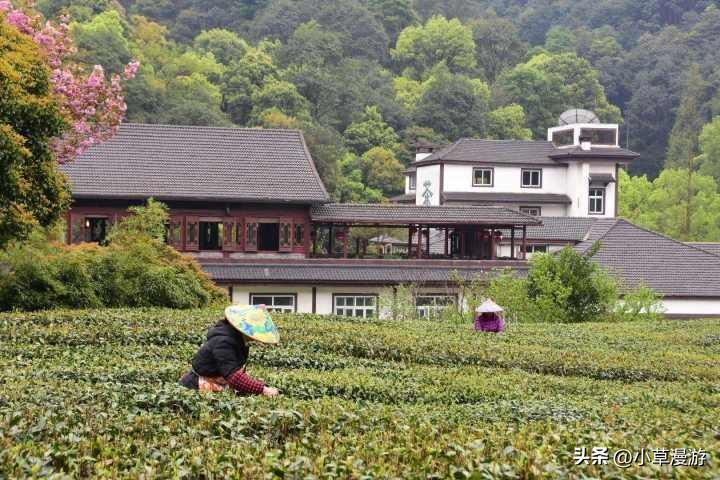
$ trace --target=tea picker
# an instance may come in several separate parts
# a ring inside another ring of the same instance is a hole
[[[245,370],[249,355],[249,343],[254,341],[267,344],[279,344],[279,333],[268,312],[265,305],[231,305],[225,309],[225,317],[208,330],[207,338],[192,360],[192,369],[180,378],[180,383],[187,388],[203,391],[220,391],[230,388],[241,394],[254,394],[275,397],[279,395],[279,389],[266,386],[263,382],[248,375]]]
[[[480,331],[499,333],[505,331],[505,323],[502,316],[503,308],[490,299],[486,299],[476,310],[475,330]]]

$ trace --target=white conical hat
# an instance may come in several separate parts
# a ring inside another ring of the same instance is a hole
[[[493,301],[491,299],[487,299],[476,309],[476,313],[491,313],[502,312],[503,308],[498,305]]]

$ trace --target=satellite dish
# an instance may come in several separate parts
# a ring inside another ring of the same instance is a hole
[[[583,123],[600,123],[599,119],[595,113],[591,111],[583,109],[569,109],[560,115],[558,123],[559,126]]]

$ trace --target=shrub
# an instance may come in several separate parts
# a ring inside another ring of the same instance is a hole
[[[661,302],[662,296],[649,287],[645,283],[641,283],[636,289],[626,293],[618,304],[615,314],[617,319],[623,321],[649,320],[654,321],[660,320],[665,312]]]
[[[614,310],[618,298],[616,282],[597,264],[590,259],[599,250],[599,243],[595,243],[588,255],[583,255],[568,246],[556,254],[541,254],[533,257],[527,280],[527,293],[533,307],[532,315],[537,319],[543,321],[568,322],[582,322],[602,319]]]
[[[177,252],[163,241],[167,212],[165,205],[149,200],[147,207],[133,207],[133,215],[121,221],[111,230],[108,246],[89,244],[68,246],[48,239],[48,235],[38,232],[29,242],[14,244],[0,254],[0,262],[4,267],[0,272],[0,310],[36,310],[57,307],[83,308],[107,306],[163,306],[175,308],[189,308],[206,306],[224,300],[225,294],[216,287],[193,259]]]

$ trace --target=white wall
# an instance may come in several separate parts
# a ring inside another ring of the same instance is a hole
[[[440,178],[440,165],[430,165],[417,168],[416,189],[416,205],[423,205],[425,200],[423,194],[425,191],[425,182],[430,180],[430,190],[433,194],[429,201],[431,205],[440,205],[440,194],[439,190]],[[447,169],[447,164],[445,168]]]
[[[615,183],[610,183],[605,186],[605,213],[601,217],[613,218],[615,215],[616,194],[615,196],[616,187]],[[616,164],[613,162],[593,162],[590,166],[589,172],[590,178],[594,174],[601,173],[616,176]],[[593,186],[602,187],[602,184],[593,185]]]
[[[250,294],[266,293],[281,294],[297,294],[296,307],[298,312],[312,312],[312,286],[286,284],[288,285],[233,285],[233,289],[232,302],[236,304],[250,304]]]
[[[498,246],[498,257],[510,257],[510,252],[511,250],[509,242],[508,244],[503,243]],[[515,244],[516,258],[520,260],[521,252],[521,239],[516,238]],[[549,252],[552,253],[562,250],[565,247],[562,245],[549,245]],[[527,260],[533,257],[533,253],[527,253]],[[535,244],[540,244],[537,242],[532,242]],[[503,242],[507,241],[504,238]]]
[[[699,298],[693,299],[677,299],[667,298],[662,300],[662,304],[665,310],[665,314],[669,316],[693,316],[699,318],[706,316],[720,316],[720,299],[703,299]]]
[[[567,189],[566,167],[561,165],[536,167],[542,169],[542,188],[521,188],[521,170],[525,167],[515,166],[491,166],[494,170],[494,185],[490,187],[476,187],[472,186],[473,178],[473,168],[484,167],[479,165],[468,165],[446,164],[444,168],[444,192],[484,192],[507,193],[544,193],[565,194]]]

